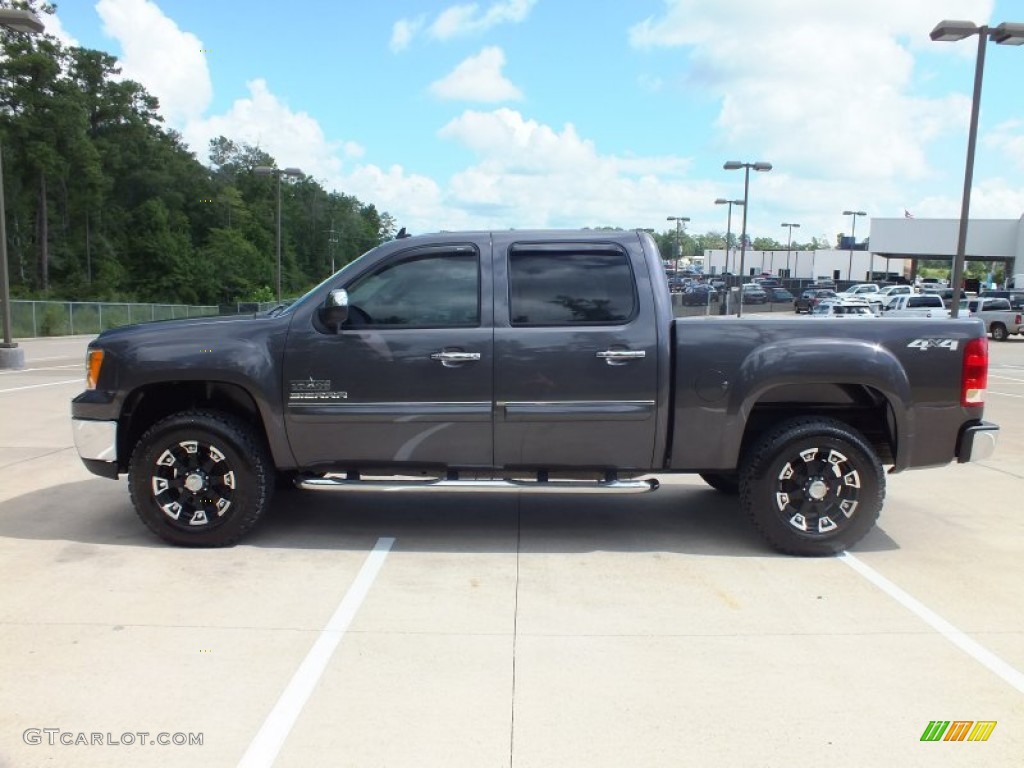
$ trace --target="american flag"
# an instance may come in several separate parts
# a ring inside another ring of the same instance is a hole
[[[907,210],[905,208],[904,213],[904,217],[908,219],[910,219],[914,218],[912,214]]]

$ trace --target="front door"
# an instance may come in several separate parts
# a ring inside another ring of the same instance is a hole
[[[291,329],[286,356],[284,385],[288,436],[300,466],[450,465],[481,468],[492,465],[493,328],[490,295],[490,269],[481,265],[492,257],[471,243],[454,242],[447,245],[421,246],[397,253],[346,285],[350,299],[349,319],[337,335],[313,324],[307,331]]]
[[[540,468],[651,468],[656,428],[658,372],[658,329],[651,296],[639,293],[652,287],[640,249],[630,250],[620,244],[581,238],[580,242],[523,241],[513,232],[494,240],[495,285],[508,287],[495,295],[495,458],[498,466]]]

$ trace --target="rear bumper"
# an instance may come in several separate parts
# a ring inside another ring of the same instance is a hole
[[[979,422],[979,423],[962,428],[958,439],[956,456],[959,463],[984,460],[992,456],[995,451],[999,429],[997,425],[987,422]]]

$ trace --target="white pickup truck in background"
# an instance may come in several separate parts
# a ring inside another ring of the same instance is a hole
[[[995,341],[1006,341],[1010,335],[1021,335],[1022,317],[1022,312],[1013,309],[1009,300],[1005,298],[985,297],[961,300],[961,312],[965,310],[971,316],[981,318],[985,324],[986,331]]]
[[[889,305],[897,296],[904,295],[910,295],[914,293],[914,289],[909,285],[889,285],[881,288],[878,293],[871,295],[869,301],[878,304],[881,311],[885,311]]]
[[[890,300],[888,304],[883,307],[885,317],[950,318],[950,311],[946,309],[942,299],[938,294],[920,294],[898,295]]]

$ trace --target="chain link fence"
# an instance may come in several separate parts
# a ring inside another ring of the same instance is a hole
[[[84,334],[97,334],[106,329],[147,321],[215,315],[221,313],[217,305],[198,306],[186,305],[128,303],[13,300],[11,304],[12,334],[13,338],[24,338]]]

